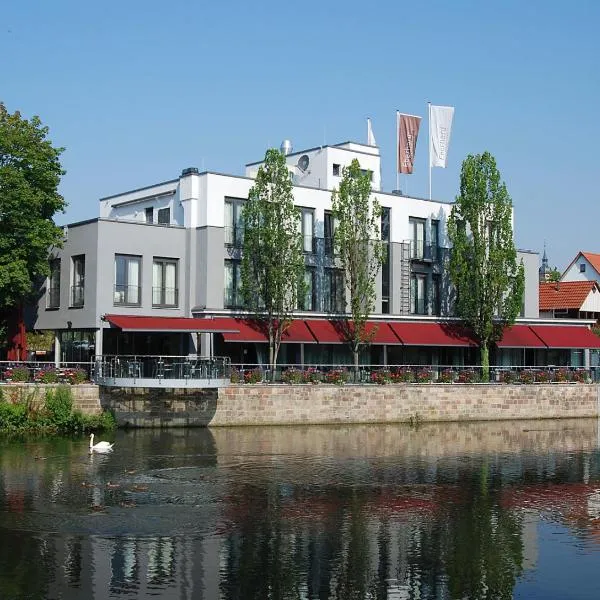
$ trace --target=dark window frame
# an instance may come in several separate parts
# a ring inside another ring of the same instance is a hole
[[[179,258],[153,257],[153,264],[152,299],[152,307],[158,307],[175,308],[179,306],[179,290],[178,286],[179,280]],[[175,287],[171,290],[172,294],[173,302],[167,302],[168,296],[168,289],[165,285],[166,279],[166,267],[169,265],[175,265]],[[154,278],[154,268],[158,263],[161,267],[161,277],[162,285],[157,287]],[[159,300],[155,300],[157,292]]]
[[[141,306],[142,302],[142,255],[136,255],[115,253],[114,266],[115,264],[113,295],[113,304],[116,306]],[[136,261],[138,264],[138,280],[136,284],[130,283],[128,274],[130,261]],[[117,262],[122,259],[125,263],[126,282],[122,283],[118,283],[117,278],[118,273]],[[131,288],[135,288],[137,295],[137,301],[130,300]],[[122,294],[122,300],[118,299],[117,294]]]

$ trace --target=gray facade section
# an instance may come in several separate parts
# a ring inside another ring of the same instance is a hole
[[[528,318],[539,318],[539,279],[538,275],[539,267],[539,254],[531,251],[517,250],[517,263],[523,262],[525,273],[525,281],[524,302],[523,317]]]

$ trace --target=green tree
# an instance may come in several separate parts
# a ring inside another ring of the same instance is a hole
[[[551,282],[558,282],[560,281],[561,273],[555,265],[549,272],[548,275],[548,281]]]
[[[250,189],[248,199],[242,212],[242,222],[244,230],[242,263],[241,268],[242,294],[247,307],[262,326],[269,343],[269,366],[275,369],[282,335],[291,323],[293,312],[297,307],[298,299],[303,296],[305,287],[304,280],[305,262],[300,227],[300,210],[294,205],[291,179],[284,156],[279,150],[270,149],[266,152],[264,165],[259,168],[254,186]]]
[[[367,332],[367,321],[375,306],[376,294],[375,284],[377,275],[385,258],[384,247],[380,240],[380,224],[381,208],[377,200],[370,197],[372,192],[370,174],[362,172],[359,163],[355,158],[349,166],[343,169],[339,190],[334,190],[332,196],[332,212],[336,222],[334,237],[334,246],[344,273],[344,281],[350,308],[348,316],[341,322],[342,332],[353,354],[354,366],[357,372],[361,346],[369,342],[375,331]]]
[[[470,155],[463,161],[460,183],[460,194],[452,208],[448,223],[448,233],[452,246],[450,261],[450,277],[456,289],[456,313],[472,330],[480,345],[481,361],[484,381],[489,379],[489,351],[491,346],[501,338],[504,327],[513,323],[521,311],[524,289],[524,269],[522,263],[518,266],[512,226],[512,202],[505,185],[501,180],[494,157],[488,152],[478,155]]]
[[[35,115],[29,120],[22,117],[19,112],[10,114],[0,102],[0,310],[6,311],[19,305],[31,295],[36,278],[49,274],[48,258],[50,249],[61,245],[62,231],[53,221],[54,214],[64,211],[66,203],[57,190],[63,173],[59,159],[63,148],[55,148],[47,138],[48,130]]]

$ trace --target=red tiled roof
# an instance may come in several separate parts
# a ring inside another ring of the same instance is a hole
[[[539,284],[539,307],[541,311],[546,311],[556,309],[580,309],[591,290],[597,285],[594,281],[574,281],[572,282],[545,282]],[[600,261],[600,255],[591,255],[597,256]]]
[[[581,252],[581,254],[593,267],[599,274],[600,272],[600,254],[585,252]]]

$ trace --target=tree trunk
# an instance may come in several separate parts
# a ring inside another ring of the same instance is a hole
[[[481,364],[482,371],[481,378],[481,382],[489,382],[489,344],[487,341],[483,341],[480,348]]]
[[[271,331],[269,333],[269,368],[271,372],[271,381],[273,381],[274,373],[274,368],[275,346],[275,341]]]
[[[359,346],[355,346],[352,351],[353,351],[354,373],[354,377],[355,383],[358,383],[359,375]]]

